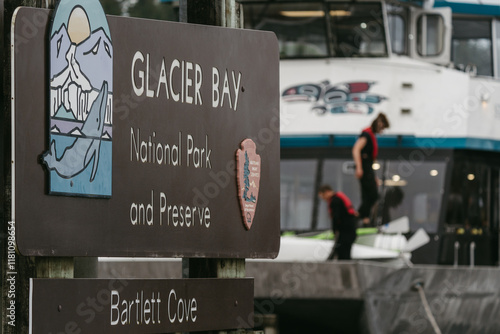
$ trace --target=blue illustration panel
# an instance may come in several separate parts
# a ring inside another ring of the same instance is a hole
[[[104,12],[98,0],[61,0],[55,10],[50,35],[50,145],[48,151],[44,153],[43,160],[50,173],[49,190],[50,194],[59,194],[98,197],[112,197],[112,161],[113,51],[109,28]]]

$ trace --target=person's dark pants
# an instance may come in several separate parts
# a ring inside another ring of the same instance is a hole
[[[378,190],[374,173],[364,173],[360,180],[361,192],[361,204],[358,210],[359,216],[362,219],[370,217],[371,210],[374,205],[378,199]]]
[[[351,251],[352,245],[356,238],[356,231],[343,231],[345,232],[340,232],[339,237],[328,259],[331,260],[337,255],[338,260],[351,260]]]

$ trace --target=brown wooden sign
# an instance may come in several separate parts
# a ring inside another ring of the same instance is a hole
[[[113,86],[95,85],[99,90],[93,93],[103,109],[106,100],[113,99],[112,122],[105,123],[101,145],[86,141],[92,149],[92,155],[87,154],[81,168],[89,168],[87,182],[100,178],[95,162],[112,165],[112,190],[110,198],[90,198],[80,193],[65,197],[64,190],[51,193],[48,183],[50,173],[63,174],[62,187],[77,187],[70,173],[58,172],[57,167],[63,153],[78,146],[70,143],[58,147],[48,141],[66,131],[78,137],[85,137],[84,127],[69,129],[74,123],[65,89],[77,91],[84,112],[93,108],[84,93],[56,77],[64,86],[48,88],[48,63],[46,58],[50,32],[47,23],[51,11],[22,7],[15,14],[13,24],[13,193],[13,219],[16,223],[17,243],[22,254],[36,256],[146,256],[260,258],[276,257],[279,249],[280,214],[279,205],[279,124],[278,49],[276,37],[270,33],[108,16],[113,56]],[[236,154],[245,138],[255,142],[255,156],[260,155],[258,203],[256,194],[250,228],[242,224],[236,173]],[[49,103],[65,105],[49,120]],[[59,53],[65,44],[62,36],[61,40],[52,38]],[[90,57],[101,52],[96,47],[80,54]],[[104,145],[112,146],[112,157],[105,154]],[[72,59],[78,61],[79,50],[77,46]],[[108,45],[99,39],[102,48]],[[77,73],[73,70],[60,73]],[[50,89],[59,91],[48,94]]]
[[[164,280],[84,279],[31,279],[30,294],[30,317],[31,333],[162,333],[187,332],[205,330],[218,330],[242,328],[242,326],[253,326],[253,279],[174,279]]]

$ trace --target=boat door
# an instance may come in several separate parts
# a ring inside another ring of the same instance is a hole
[[[410,29],[409,33],[410,57],[427,62],[442,65],[448,65],[451,61],[450,53],[451,45],[451,36],[452,30],[451,17],[452,13],[449,7],[426,9],[410,7]]]

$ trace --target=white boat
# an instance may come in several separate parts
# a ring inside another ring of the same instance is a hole
[[[280,46],[281,140],[281,225],[282,231],[315,232],[331,228],[326,206],[316,196],[318,187],[326,182],[349,196],[356,207],[360,202],[359,184],[354,176],[351,148],[363,128],[368,127],[378,113],[385,112],[392,126],[378,137],[379,155],[374,167],[379,179],[383,180],[379,210],[375,221],[378,226],[404,216],[409,218],[410,232],[404,235],[409,238],[421,228],[430,236],[430,242],[414,251],[411,258],[414,263],[497,265],[499,256],[500,171],[500,3],[496,0],[351,1],[272,1],[242,0],[245,28],[275,31]],[[288,241],[282,238],[284,248]]]

